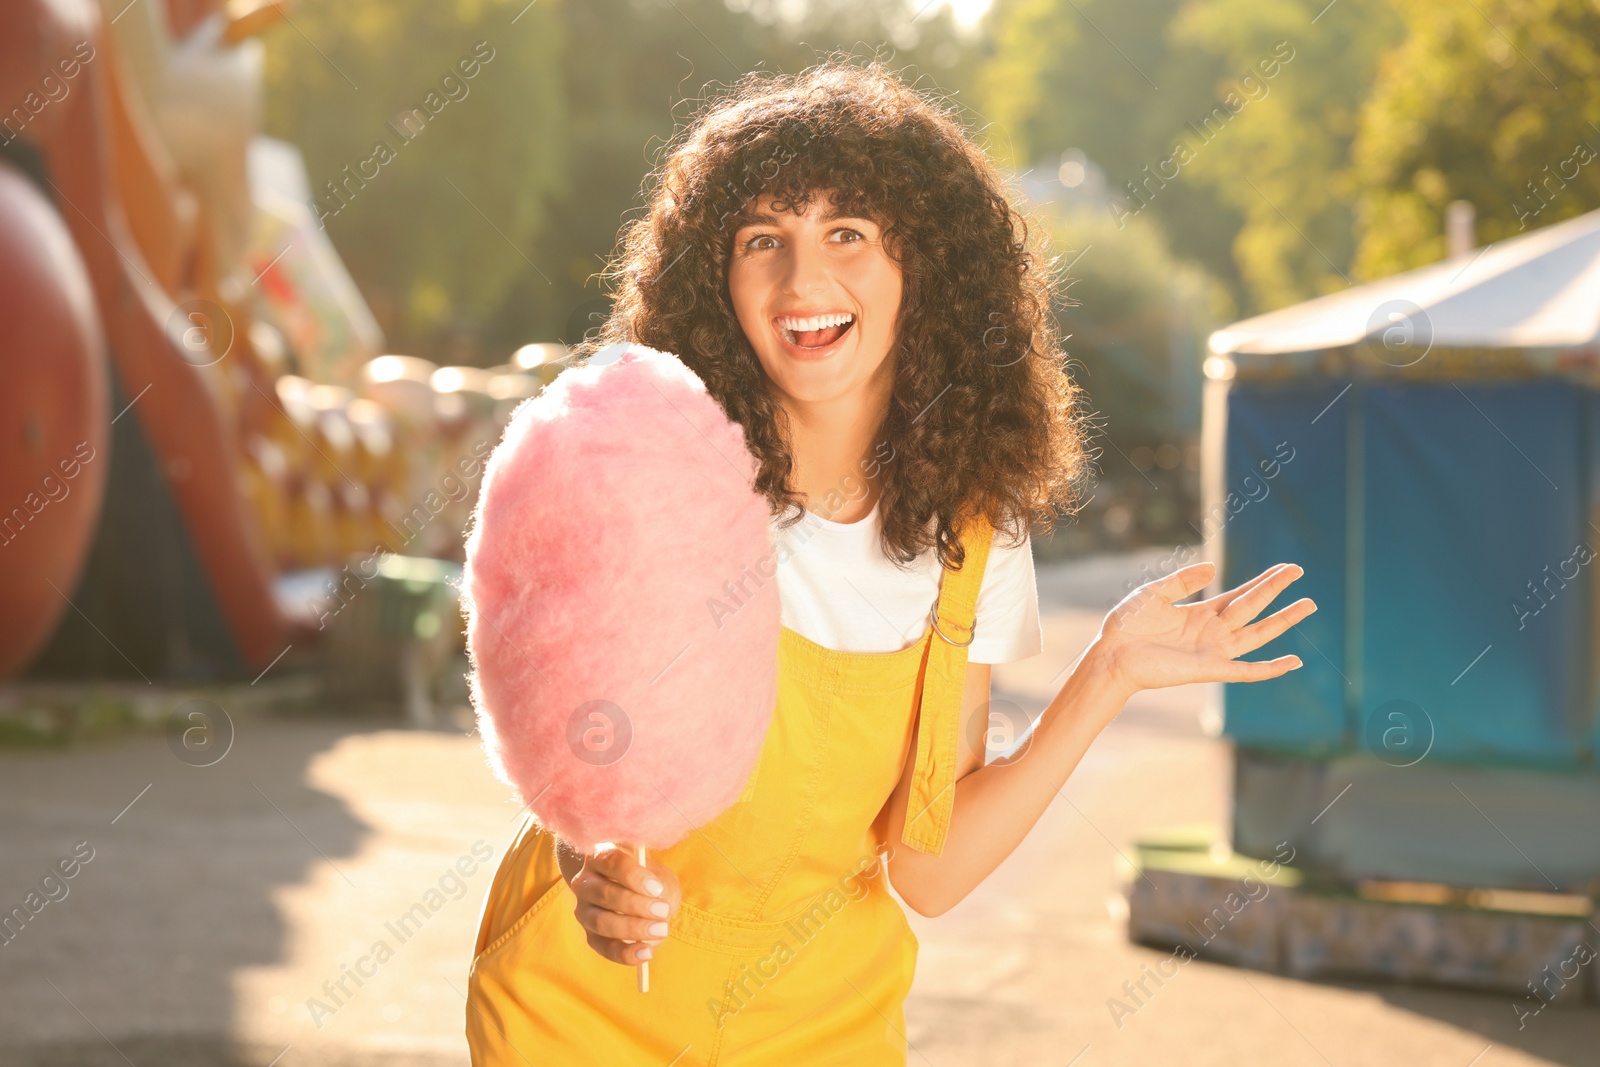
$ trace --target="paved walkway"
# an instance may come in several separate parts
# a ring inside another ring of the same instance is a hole
[[[60,860],[81,860],[50,901],[0,952],[0,1062],[10,1067],[351,1067],[465,1066],[463,977],[491,872],[512,831],[516,812],[486,768],[476,737],[333,722],[240,717],[233,749],[210,768],[185,765],[160,737],[138,736],[62,752],[0,751],[0,910],[18,906]],[[1193,962],[1118,1027],[1106,1002],[1163,954],[1126,943],[1116,905],[1116,851],[1150,828],[1226,821],[1229,751],[1201,728],[1206,692],[1198,687],[1142,694],[1105,734],[1024,846],[973,896],[939,920],[910,917],[922,944],[917,983],[907,1010],[912,1065],[1307,1064],[1473,1067],[1594,1063],[1600,1009],[1553,1006],[1518,1031],[1509,998],[1438,990],[1303,982]],[[1041,568],[1047,652],[998,674],[1004,692],[1035,711],[1088,638],[1145,555]]]

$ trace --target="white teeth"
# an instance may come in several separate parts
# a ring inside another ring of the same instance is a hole
[[[779,318],[778,322],[781,328],[793,332],[812,331],[853,322],[854,316],[848,313],[834,313],[803,318],[787,316]]]

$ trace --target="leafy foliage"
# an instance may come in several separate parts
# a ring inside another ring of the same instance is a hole
[[[1176,251],[1232,285],[1240,305],[1271,308],[1344,285],[1352,252],[1355,190],[1347,170],[1359,110],[1379,54],[1399,24],[1380,0],[1341,0],[1321,17],[1294,0],[1167,0],[1130,6],[1109,0],[1000,0],[993,15],[994,53],[980,76],[980,92],[996,116],[996,143],[1018,145],[1013,157],[1034,161],[1073,145],[1105,167],[1110,189],[1135,209],[1144,195]]]
[[[835,49],[884,56],[916,79],[920,70],[958,81],[971,60],[946,11],[932,9],[919,17],[898,0],[834,0],[795,6],[758,0],[499,0],[349,0],[340,4],[304,5],[268,43],[268,132],[300,145],[323,203],[338,208],[324,186],[371,157],[376,140],[388,140],[395,156],[325,224],[396,350],[453,362],[502,363],[515,346],[534,340],[576,340],[597,325],[609,304],[597,278],[626,214],[641,205],[641,183],[675,125],[688,120],[699,98],[752,69],[796,69]],[[388,124],[398,111],[415,105],[480,40],[496,50],[462,100],[449,102],[414,142],[405,143]]]
[[[559,0],[542,0],[523,11],[524,0],[363,0],[351,3],[299,6],[290,26],[271,35],[268,51],[268,132],[296,143],[303,151],[324,224],[398,350],[407,351],[460,317],[482,316],[494,307],[513,280],[529,272],[534,237],[548,221],[550,197],[567,183],[567,141],[559,62],[566,29]]]
[[[394,156],[326,225],[399,350],[489,364],[526,339],[578,339],[609,306],[597,276],[661,146],[703,97],[750,69],[795,70],[834,50],[876,55],[951,93],[992,155],[1018,172],[1049,177],[1066,149],[1079,149],[1101,167],[1122,211],[1157,225],[1172,256],[1225,283],[1239,313],[1265,310],[1442,257],[1445,206],[1461,197],[1476,205],[1483,242],[1581,213],[1600,202],[1600,7],[1589,0],[1171,0],[996,0],[976,40],[960,35],[942,5],[909,0],[553,0],[352,0],[339,5],[304,5],[269,41],[269,130],[302,146],[319,192],[370,158],[377,140],[394,144]],[[396,139],[389,121],[422,99],[481,40],[497,55],[413,142]],[[477,346],[448,347],[452,333],[478,338]]]
[[[1479,243],[1499,240],[1594,209],[1600,199],[1600,9],[1588,0],[1480,0],[1461,6],[1418,0],[1394,0],[1407,29],[1405,41],[1387,55],[1365,111],[1355,153],[1359,174],[1362,236],[1355,267],[1363,276],[1378,276],[1441,259],[1444,255],[1443,208],[1454,199],[1466,199],[1476,206]]]
[[[1237,269],[1256,307],[1272,308],[1345,287],[1352,281],[1349,266],[1354,249],[1356,187],[1349,162],[1363,100],[1374,76],[1378,57],[1399,35],[1399,23],[1382,0],[1339,0],[1319,13],[1296,0],[1203,0],[1185,9],[1172,27],[1174,42],[1222,56],[1230,78],[1215,91],[1218,98],[1252,72],[1260,76],[1264,56],[1283,60],[1279,73],[1261,81],[1264,91],[1200,154],[1193,168],[1195,180],[1210,186],[1242,219],[1232,247]]]
[[[1181,0],[1151,0],[1133,5],[1110,0],[997,0],[989,21],[990,50],[975,80],[976,108],[990,124],[990,151],[1017,169],[1042,168],[1053,170],[1061,153],[1076,147],[1105,169],[1111,189],[1127,196],[1126,185],[1170,154],[1172,146],[1195,107],[1225,70],[1219,57],[1193,49],[1174,49],[1167,39],[1169,24],[1181,8]],[[1150,206],[1178,255],[1203,263],[1212,273],[1237,284],[1229,248],[1238,224],[1236,212],[1209,187],[1183,179],[1165,187]]]

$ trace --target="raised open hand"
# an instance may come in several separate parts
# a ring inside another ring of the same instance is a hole
[[[1296,564],[1279,564],[1233,589],[1192,604],[1174,603],[1201,589],[1214,578],[1215,564],[1203,562],[1180,568],[1169,575],[1136,588],[1107,615],[1097,639],[1119,684],[1127,693],[1194,682],[1219,681],[1242,682],[1274,678],[1302,665],[1298,656],[1286,655],[1263,661],[1240,661],[1235,658],[1258,648],[1315,612],[1316,604],[1304,597],[1256,623],[1250,622],[1304,571]]]

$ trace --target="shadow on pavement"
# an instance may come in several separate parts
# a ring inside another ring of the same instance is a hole
[[[24,923],[15,919],[0,950],[0,1061],[17,1067],[149,1064],[265,1067],[285,1050],[242,1046],[226,1039],[236,1020],[235,979],[241,970],[281,962],[287,946],[282,910],[273,898],[285,888],[341,883],[340,861],[357,853],[370,830],[340,800],[306,784],[307,767],[319,753],[373,723],[253,720],[234,716],[236,735],[226,755],[210,766],[192,766],[160,735],[140,734],[62,750],[0,749],[0,822],[6,827],[0,871],[0,909],[38,907]],[[451,1061],[386,1054],[357,1058],[353,1051],[345,1063],[435,1064]],[[93,854],[67,879],[45,880],[76,849]],[[291,1051],[279,1063],[293,1067],[297,1058]]]

